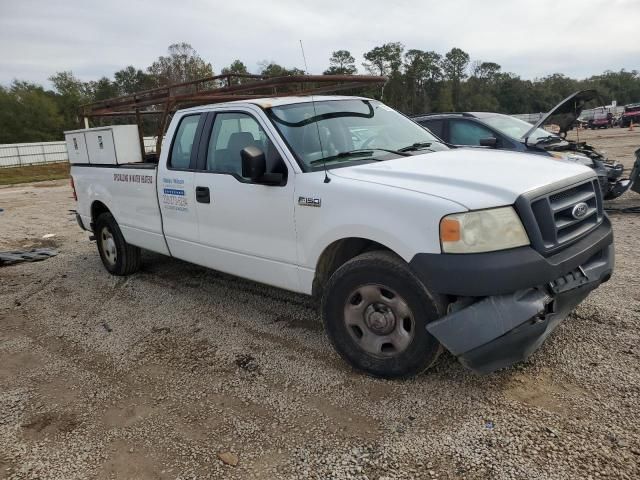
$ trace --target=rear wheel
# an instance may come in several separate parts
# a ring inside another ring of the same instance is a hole
[[[332,275],[324,291],[322,302],[322,315],[327,334],[338,353],[353,366],[375,376],[393,378],[412,376],[421,373],[433,364],[441,351],[440,343],[426,331],[426,325],[444,314],[444,303],[429,293],[403,260],[390,252],[377,251],[363,254],[347,262]]]
[[[131,245],[126,242],[118,225],[111,213],[106,212],[99,215],[94,224],[96,240],[99,253],[104,266],[112,275],[128,275],[134,273],[139,270],[141,263],[141,251],[138,247]]]

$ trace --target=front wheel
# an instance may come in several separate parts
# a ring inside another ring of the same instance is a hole
[[[403,260],[391,252],[376,251],[362,254],[341,266],[330,278],[323,294],[322,303],[322,314],[326,332],[337,352],[351,365],[374,376],[389,378],[399,378],[417,375],[431,366],[442,350],[438,341],[426,331],[426,325],[444,314],[444,303],[429,293]]]
[[[126,242],[118,225],[111,213],[106,212],[99,215],[95,222],[95,234],[99,253],[104,266],[111,274],[120,276],[129,275],[139,270],[141,263],[141,251],[138,247],[131,245]]]

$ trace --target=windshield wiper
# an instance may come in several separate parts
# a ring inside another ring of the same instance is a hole
[[[405,147],[403,147],[397,150],[399,152],[403,152],[416,151],[421,149],[430,147],[432,144],[432,142],[417,142]]]
[[[322,163],[332,161],[338,159],[350,157],[370,156],[376,151],[382,151],[394,154],[401,156],[410,156],[410,154],[401,151],[381,148],[374,147],[376,148],[364,149],[356,149],[338,153],[338,154],[314,160],[310,162],[310,165]],[[380,160],[378,159],[372,159],[373,160]]]

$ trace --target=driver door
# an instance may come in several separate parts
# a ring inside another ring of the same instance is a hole
[[[203,250],[202,263],[211,268],[288,289],[298,290],[296,237],[294,223],[294,204],[293,175],[289,175],[286,164],[281,153],[272,141],[258,117],[250,111],[216,111],[203,134],[195,179],[196,191],[201,192],[196,204],[199,227],[199,242]],[[249,146],[259,147],[265,153],[268,173],[283,173],[284,180],[281,185],[267,185],[257,184],[242,176],[241,150]]]

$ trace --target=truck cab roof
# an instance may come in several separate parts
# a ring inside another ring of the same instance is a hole
[[[208,105],[202,105],[178,111],[191,111],[200,110],[204,107],[215,105],[256,105],[264,109],[286,105],[314,102],[346,100],[373,100],[369,98],[357,96],[327,95],[312,95],[307,96],[295,96],[273,97],[267,97],[255,99],[249,99],[220,103],[216,103]]]

